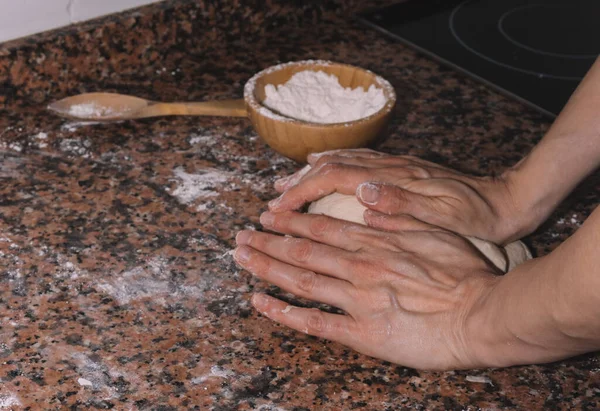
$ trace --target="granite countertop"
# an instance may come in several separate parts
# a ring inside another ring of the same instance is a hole
[[[550,124],[549,119],[352,21],[349,16],[362,7],[358,1],[256,1],[169,1],[2,46],[0,55],[0,409],[248,410],[447,409],[564,409],[600,407],[600,364],[596,353],[548,365],[454,372],[421,372],[366,357],[347,348],[286,329],[257,314],[248,303],[252,292],[259,289],[281,297],[280,291],[258,281],[233,263],[230,252],[238,229],[260,227],[257,217],[274,195],[273,181],[298,167],[261,143],[246,118],[162,118],[112,124],[78,124],[48,114],[44,108],[49,101],[84,91],[112,90],[160,100],[196,100],[241,97],[244,82],[259,69],[281,62],[311,58],[329,59],[369,68],[393,82],[400,99],[389,137],[379,148],[387,152],[420,156],[473,174],[495,173],[517,161],[534,145]],[[539,256],[547,253],[576,230],[598,202],[598,180],[595,176],[587,180],[536,234],[526,240]]]

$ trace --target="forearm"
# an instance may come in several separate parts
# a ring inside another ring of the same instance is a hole
[[[574,188],[579,182],[596,169],[600,162],[600,58],[598,58],[552,126],[541,141],[528,156],[504,174],[505,180],[509,182],[515,209],[521,212],[520,216],[523,225],[534,224],[531,230],[535,229]]]
[[[534,260],[520,266],[502,278],[472,311],[467,323],[469,333],[476,348],[476,356],[480,359],[491,359],[491,364],[496,366],[548,362],[595,350],[600,349],[600,255],[597,251],[600,241],[600,210],[596,210],[581,228],[574,235],[548,256]]]

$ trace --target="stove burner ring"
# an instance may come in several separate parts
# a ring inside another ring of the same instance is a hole
[[[565,76],[555,75],[547,73],[543,73],[525,69],[518,67],[499,61],[476,50],[470,46],[461,38],[456,29],[456,24],[455,22],[457,13],[468,3],[469,3],[475,0],[465,0],[457,6],[452,12],[449,18],[449,28],[452,34],[455,38],[464,48],[483,59],[493,64],[512,70],[540,78],[547,78],[574,81],[580,81],[583,77],[575,76]]]
[[[515,39],[507,33],[504,27],[504,22],[506,18],[515,13],[522,10],[540,7],[567,8],[565,7],[548,5],[546,4],[531,4],[526,6],[517,7],[504,13],[499,19],[497,27],[501,34],[509,41],[515,45],[531,52],[552,57],[571,59],[587,59],[596,58],[597,54],[567,54],[551,52],[531,47]]]

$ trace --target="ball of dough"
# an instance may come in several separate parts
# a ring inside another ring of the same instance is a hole
[[[492,263],[499,269],[505,272],[510,271],[519,264],[533,257],[526,245],[520,241],[513,242],[504,247],[500,247],[491,242],[472,237],[464,237],[469,241]],[[312,203],[309,207],[308,212],[312,214],[321,214],[343,220],[365,225],[363,215],[366,208],[357,200],[355,196],[334,193]]]

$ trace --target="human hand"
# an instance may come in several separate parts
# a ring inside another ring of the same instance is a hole
[[[396,217],[394,222],[402,231],[386,232],[324,216],[287,212],[278,214],[267,212],[260,217],[264,228],[302,239],[252,231],[243,231],[238,234],[234,257],[240,265],[260,278],[298,296],[342,308],[348,315],[336,315],[315,309],[299,308],[267,295],[256,293],[251,301],[257,310],[269,318],[299,331],[339,342],[365,354],[407,366],[424,369],[473,368],[497,363],[493,358],[481,358],[478,338],[479,332],[468,331],[467,321],[475,307],[479,307],[500,278],[494,274],[500,273],[465,240],[457,235],[406,216]]]
[[[275,187],[282,195],[269,203],[270,210],[277,213],[299,209],[304,203],[314,201],[333,192],[356,195],[361,203],[373,211],[400,218],[406,213],[420,220],[461,234],[491,241],[498,244],[504,244],[528,234],[536,228],[543,216],[538,219],[532,216],[512,193],[510,179],[502,177],[497,178],[469,176],[412,156],[394,156],[365,149],[339,150],[308,156],[309,165],[296,173],[275,183]],[[391,231],[394,218],[366,220],[370,226]],[[387,221],[389,225],[383,226],[377,224],[381,221]]]

